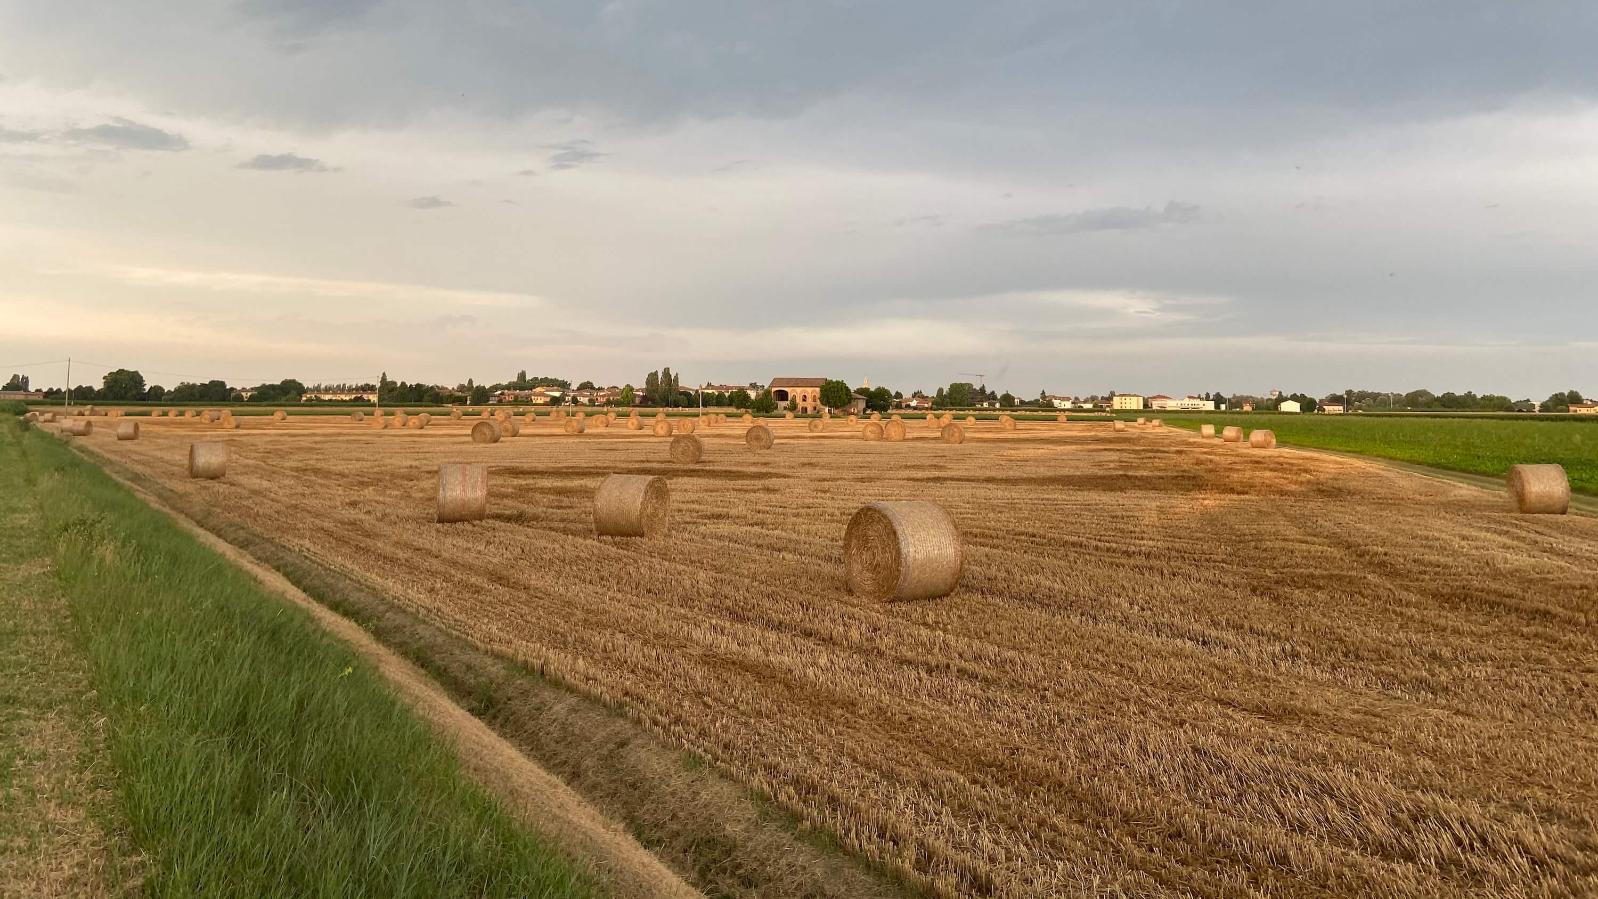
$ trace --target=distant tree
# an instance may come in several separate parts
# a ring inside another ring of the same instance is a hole
[[[836,410],[846,408],[851,401],[853,394],[848,384],[840,380],[827,380],[820,389],[820,401],[823,406]]]
[[[748,390],[740,389],[732,391],[728,394],[728,402],[733,408],[742,410],[750,408],[753,400]]]
[[[658,404],[659,395],[659,374],[655,371],[651,371],[646,375],[643,398],[646,404]]]
[[[2,389],[8,391],[25,391],[29,390],[29,380],[28,376],[13,373]]]
[[[490,395],[489,389],[483,385],[477,385],[470,388],[469,393],[469,402],[473,405],[481,405],[487,403]]]
[[[785,407],[785,411],[790,412],[799,412],[799,405],[797,401],[791,399]]]
[[[895,396],[884,387],[877,387],[870,390],[867,401],[867,408],[872,411],[881,412],[888,412],[892,407]]]
[[[635,388],[630,384],[625,384],[620,392],[619,403],[623,406],[630,406],[634,405],[635,399]]]
[[[589,390],[596,389],[594,382],[590,380],[585,380],[578,385],[576,389],[583,390]]]
[[[79,385],[70,389],[70,393],[72,400],[80,402],[95,400],[97,392],[95,388],[89,385]]]
[[[140,399],[145,389],[145,379],[137,370],[117,369],[104,375],[99,397],[109,401],[127,402]]]
[[[160,384],[149,386],[146,391],[146,397],[149,401],[156,402],[162,401],[166,393],[166,389]]]
[[[777,405],[776,401],[770,388],[764,390],[756,397],[752,400],[751,407],[755,413],[766,415],[773,413],[776,409]]]
[[[894,400],[901,401],[903,400],[903,396],[902,392],[898,391],[893,391],[892,397]]]
[[[1016,406],[1016,398],[1007,391],[999,396],[998,400],[1000,407],[1010,408]]]
[[[939,387],[935,392],[932,402],[933,408],[944,408],[947,402],[947,395],[944,387]]]
[[[954,382],[949,385],[946,395],[948,405],[952,408],[966,408],[974,405],[974,386],[968,382]]]
[[[521,370],[517,372],[516,383],[519,385],[525,385],[528,379],[526,370]]]

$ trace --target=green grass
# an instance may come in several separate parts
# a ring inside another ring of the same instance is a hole
[[[1574,491],[1598,495],[1598,421],[1571,419],[1511,419],[1492,417],[1469,419],[1459,417],[1334,415],[1254,413],[1200,413],[1188,415],[1164,415],[1165,424],[1196,430],[1202,423],[1271,429],[1280,443],[1363,454],[1462,472],[1498,477],[1506,475],[1510,466],[1517,463],[1556,463],[1564,465]],[[1151,418],[1162,413],[1143,413]]]
[[[454,756],[393,696],[379,675],[299,609],[276,597],[51,437],[0,421],[0,491],[34,490],[100,707],[108,720],[106,734],[119,803],[133,843],[144,854],[146,896],[485,897],[568,897],[594,894],[575,868],[515,822],[492,798],[464,777]]]

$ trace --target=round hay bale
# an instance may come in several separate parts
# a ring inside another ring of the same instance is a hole
[[[902,416],[898,413],[894,413],[890,416],[890,420],[895,421],[902,421]]]
[[[564,420],[562,424],[565,433],[576,435],[585,433],[587,426],[586,420],[582,418],[572,417]]]
[[[418,420],[422,422],[422,427],[427,427],[430,423],[433,416],[429,413],[422,413],[415,417]]]
[[[117,441],[122,441],[137,440],[139,437],[139,423],[135,421],[119,421],[115,432]]]
[[[653,421],[652,428],[653,436],[660,437],[672,436],[672,426],[669,420],[662,417],[658,417]]]
[[[764,425],[753,425],[747,429],[745,436],[745,443],[752,450],[765,450],[770,449],[774,441],[773,435],[770,429]]]
[[[235,430],[239,428],[239,422],[233,417],[230,415],[224,417],[217,423],[219,428],[226,430]]]
[[[1115,432],[1123,432],[1127,430],[1127,423],[1122,420],[1117,420],[1113,422],[1112,428]]]
[[[902,441],[906,439],[907,434],[907,430],[902,420],[896,418],[886,423],[883,427],[884,439],[888,441]]]
[[[810,432],[820,432],[824,430],[825,424],[823,420],[818,418],[808,420],[807,427]]]
[[[851,519],[844,536],[845,574],[849,592],[876,601],[929,599],[947,595],[957,588],[963,567],[964,555],[962,540],[952,518],[941,506],[925,501],[876,502],[860,508]]]
[[[754,422],[754,416],[749,413],[744,413],[741,417],[742,423],[746,425],[752,425]]]
[[[1222,441],[1229,443],[1241,443],[1243,438],[1242,429],[1237,426],[1226,426],[1222,432]]]
[[[588,420],[589,425],[594,428],[599,429],[608,428],[611,421],[610,417],[606,415],[597,415]]]
[[[1066,423],[1068,420],[1068,415],[1065,413],[1057,413],[1056,419],[1057,423]]]
[[[574,415],[574,417],[580,420],[586,420],[588,416],[586,411],[581,410],[577,410]]]
[[[1567,475],[1561,464],[1518,464],[1511,467],[1507,480],[1509,494],[1516,510],[1523,514],[1566,514],[1570,505],[1571,492]]]
[[[282,410],[277,410],[272,414],[272,419],[277,422],[282,422],[287,420],[287,413]]]
[[[523,424],[527,426],[534,426],[537,422],[537,416],[533,411],[529,411],[523,415]]]
[[[1273,431],[1264,429],[1255,429],[1250,433],[1248,442],[1251,447],[1269,449],[1276,447],[1276,440]]]
[[[381,430],[387,427],[387,421],[382,412],[375,412],[372,417],[368,426],[372,430]]]
[[[471,427],[470,435],[473,442],[490,444],[499,442],[502,436],[501,428],[496,422],[489,420],[480,420]]]
[[[962,426],[951,422],[942,426],[940,432],[941,439],[944,443],[953,444],[962,444],[965,439],[965,432]]]
[[[206,410],[201,416],[203,423],[214,423],[219,420],[220,417],[218,413],[212,410]]]
[[[653,416],[655,420],[666,420],[668,417],[664,411],[657,411],[654,416]]]
[[[521,432],[521,425],[513,418],[508,418],[504,421],[499,423],[503,437],[519,437]]]
[[[463,413],[461,409],[457,408],[452,408],[450,412],[450,416],[452,420],[461,420],[463,417]]]
[[[393,427],[399,429],[406,428],[410,420],[410,416],[402,410],[395,412],[391,418]]]
[[[501,409],[496,411],[493,417],[498,421],[502,422],[510,420],[512,414],[507,410]]]
[[[967,415],[964,420],[964,424],[967,426],[973,426],[977,424],[977,419],[971,415]]]
[[[92,430],[92,423],[86,418],[75,418],[65,422],[63,429],[63,433],[72,436],[87,436],[91,434]]]
[[[660,476],[612,474],[603,479],[595,495],[594,506],[594,525],[597,536],[654,537],[664,529],[668,515],[670,496],[666,480]]]
[[[940,425],[946,425],[954,423],[954,417],[952,413],[945,412],[939,419]]]
[[[486,408],[480,411],[479,416],[482,419],[490,419],[491,415],[489,410]]]
[[[1163,420],[1156,418],[1157,419],[1152,419],[1150,423],[1152,427],[1157,428],[1163,428]]]
[[[363,422],[365,418],[365,414],[360,411],[355,411],[350,414],[350,420],[355,423],[359,423]]]
[[[693,419],[689,418],[680,418],[675,425],[675,433],[682,435],[690,435],[694,433],[695,429],[695,423]]]
[[[215,441],[191,443],[189,450],[188,467],[189,477],[197,479],[219,479],[225,475],[228,458],[228,448],[226,443]]]
[[[1138,426],[1142,426],[1146,425],[1146,421],[1145,417],[1137,417],[1135,421]]]
[[[939,418],[934,414],[929,412],[925,414],[924,421],[930,426],[934,426],[938,424]]]
[[[846,420],[848,425],[853,426],[857,425],[859,421],[858,415],[854,414],[849,414]]]
[[[405,427],[419,430],[425,427],[425,421],[419,416],[412,416],[406,422]]]
[[[617,412],[613,410],[610,410],[605,413],[605,416],[608,422],[614,422],[618,416]]]
[[[796,414],[791,411],[787,411],[784,415],[785,420],[793,420],[796,418]]]
[[[1202,438],[1211,438],[1215,437],[1215,428],[1213,424],[1201,424],[1199,433]]]
[[[870,412],[869,419],[872,421],[881,421],[881,413],[877,411]]]
[[[998,420],[1000,425],[1004,430],[1013,431],[1018,427],[1016,419],[1012,416],[1007,414],[1001,414]]]
[[[478,463],[444,463],[439,466],[436,522],[447,523],[482,520],[486,515],[488,476],[487,464]]]
[[[703,444],[701,439],[691,434],[678,434],[672,439],[669,449],[669,456],[672,462],[679,464],[695,464],[701,460],[703,453]]]
[[[878,421],[867,421],[862,429],[862,435],[864,440],[871,441],[879,441],[884,439],[884,429],[882,424]]]
[[[636,416],[631,416],[627,421],[627,428],[634,431],[641,430],[642,426],[641,420]]]
[[[189,409],[185,411],[184,417],[192,419],[197,417],[196,410]]]

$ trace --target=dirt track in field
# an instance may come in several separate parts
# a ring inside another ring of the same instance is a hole
[[[985,895],[1436,895],[1471,891],[1578,896],[1598,889],[1598,519],[1513,516],[1501,495],[1354,460],[1309,453],[1254,450],[1168,430],[1113,433],[1104,425],[975,425],[965,446],[944,445],[916,421],[906,443],[868,443],[838,420],[822,435],[779,421],[773,451],[746,451],[738,424],[703,431],[707,461],[688,470],[667,463],[665,440],[617,428],[572,437],[543,422],[495,445],[471,445],[464,423],[436,419],[426,431],[375,431],[345,422],[247,420],[227,433],[186,421],[144,421],[141,440],[119,443],[101,426],[88,439],[102,452],[378,588],[426,619],[631,710],[650,727],[774,796],[862,852],[925,877],[950,893]],[[847,517],[864,501],[929,498],[949,508],[968,541],[968,568],[961,590],[946,599],[882,606],[844,593],[839,553]],[[673,491],[672,535],[649,542],[591,537],[590,496],[602,475],[618,471],[667,474]],[[447,460],[490,463],[489,521],[443,527],[432,522],[436,467]],[[198,435],[230,442],[233,460],[223,482],[190,482],[182,473],[187,444]]]

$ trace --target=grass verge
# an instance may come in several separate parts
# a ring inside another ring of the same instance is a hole
[[[120,805],[132,841],[144,855],[143,892],[146,896],[557,897],[593,895],[579,870],[509,818],[493,799],[464,777],[454,757],[400,702],[354,652],[320,630],[303,611],[281,601],[49,436],[7,427],[0,441],[0,490],[34,492],[107,727],[106,739]]]

